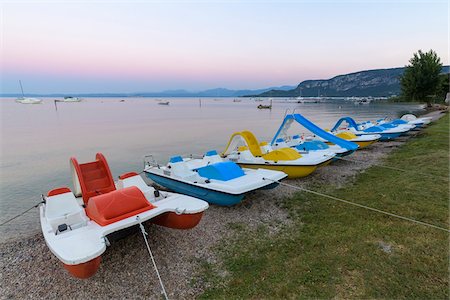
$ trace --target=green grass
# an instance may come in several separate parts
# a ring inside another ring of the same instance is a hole
[[[219,276],[214,271],[218,266],[205,265],[204,279],[212,286],[200,298],[395,298],[448,299],[449,267],[448,260],[449,246],[448,233],[390,217],[300,191],[291,199],[285,199],[283,205],[290,213],[292,224],[281,229],[277,235],[270,235],[264,226],[252,231],[241,224],[229,227],[236,232],[233,240],[224,242],[218,251],[223,259],[223,267],[226,275]],[[374,167],[359,175],[356,181],[340,189],[324,184],[311,189],[443,227],[449,228],[448,218],[449,186],[449,116],[447,115],[389,156],[383,163],[389,165],[417,172],[406,173]],[[387,252],[383,250],[383,246],[392,250]],[[434,176],[425,176],[421,173],[428,173]]]

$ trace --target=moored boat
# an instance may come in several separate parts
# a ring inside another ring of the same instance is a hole
[[[358,136],[376,135],[380,135],[379,141],[386,141],[394,139],[398,137],[403,134],[407,133],[411,128],[410,126],[406,127],[402,126],[401,127],[397,126],[383,125],[375,125],[369,122],[362,123],[358,124],[355,120],[350,117],[344,117],[339,119],[331,131],[336,134],[343,132],[350,132]]]
[[[21,80],[19,80],[19,84],[21,89],[22,97],[17,98],[15,101],[15,102],[23,104],[38,104],[42,103],[42,99],[35,98],[29,97],[25,97]]]
[[[247,193],[260,189],[264,189],[273,188],[279,184],[273,182],[278,181],[288,176],[283,172],[260,169],[255,170],[251,169],[241,168],[233,162],[229,161],[224,161],[215,150],[207,152],[203,157],[199,158],[175,156],[171,158],[167,165],[161,166],[154,161],[146,161],[146,165],[144,171],[147,177],[158,184],[176,192],[185,194],[202,199],[210,203],[225,206],[230,206],[239,203]]]
[[[49,191],[40,208],[40,218],[42,231],[46,242],[50,250],[64,265],[70,274],[78,278],[88,278],[95,274],[100,265],[102,254],[110,242],[147,221],[166,227],[180,229],[188,229],[197,225],[208,205],[205,201],[187,196],[165,192],[161,192],[147,185],[137,173],[131,172],[119,176],[119,180],[115,183],[105,158],[101,153],[97,153],[95,161],[79,164],[75,158],[71,158],[71,168],[74,191],[66,187],[57,188]]]
[[[235,132],[231,137],[227,146],[222,154],[227,160],[235,162],[245,168],[260,168],[281,171],[287,174],[289,178],[295,178],[304,177],[315,171],[319,166],[323,166],[331,162],[335,155],[331,153],[327,154],[309,153],[301,154],[296,150],[289,148],[274,149],[266,142],[260,143],[250,131]]]
[[[358,149],[358,145],[335,136],[322,129],[310,121],[300,114],[296,113],[286,114],[281,125],[271,141],[271,145],[274,149],[290,147],[296,150],[301,154],[310,152],[315,153],[320,153],[324,155],[331,153],[339,157],[349,155]],[[301,126],[309,132],[301,136],[297,134],[292,136],[288,135],[288,132],[294,123]],[[334,144],[327,145],[324,141],[332,142]]]

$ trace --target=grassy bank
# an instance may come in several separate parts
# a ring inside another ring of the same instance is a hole
[[[204,264],[204,278],[212,288],[203,293],[202,298],[402,298],[448,299],[448,233],[376,213],[303,192],[298,192],[294,197],[284,200],[283,205],[289,212],[292,222],[275,234],[263,226],[254,231],[237,223],[229,228],[234,231],[234,239],[224,242],[219,250],[224,265]],[[311,189],[443,227],[448,228],[449,175],[449,119],[447,115],[387,157],[384,164],[414,171],[407,173],[373,167],[360,174],[355,181],[341,188],[327,186],[325,182]],[[428,177],[422,173],[433,174]]]

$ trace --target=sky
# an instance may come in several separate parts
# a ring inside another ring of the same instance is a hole
[[[144,92],[176,89],[199,90],[220,87],[235,89],[253,89],[284,85],[296,85],[305,79],[326,79],[341,74],[370,69],[405,66],[413,53],[420,49],[424,50],[435,49],[445,65],[449,63],[449,1],[236,1],[94,1],[42,1],[0,0],[1,17],[0,58],[0,93],[20,93],[18,79],[22,80],[26,93],[39,93]]]

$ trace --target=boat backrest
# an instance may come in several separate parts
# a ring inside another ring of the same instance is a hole
[[[113,178],[107,162],[103,154],[97,152],[95,161],[79,164],[75,157],[70,158],[72,173],[72,179],[74,187],[74,193],[77,197],[81,195],[86,205],[91,197],[107,193],[116,190]]]
[[[283,138],[278,138],[273,145],[274,147],[279,148],[286,148],[290,147]]]
[[[134,172],[130,172],[128,173],[122,174],[117,182],[117,189],[121,189],[133,186],[138,187],[144,195],[148,201],[153,202],[154,202],[155,199],[154,194],[155,189],[151,186],[147,185],[143,179],[140,175]]]
[[[172,174],[179,177],[184,178],[189,178],[193,176],[191,175],[197,175],[194,171],[190,169],[185,161],[179,156],[175,156],[170,159],[168,166],[171,171]]]
[[[224,161],[223,160],[218,154],[216,150],[211,150],[207,152],[206,152],[202,160],[203,160],[203,162],[207,164],[211,164],[216,163]]]

